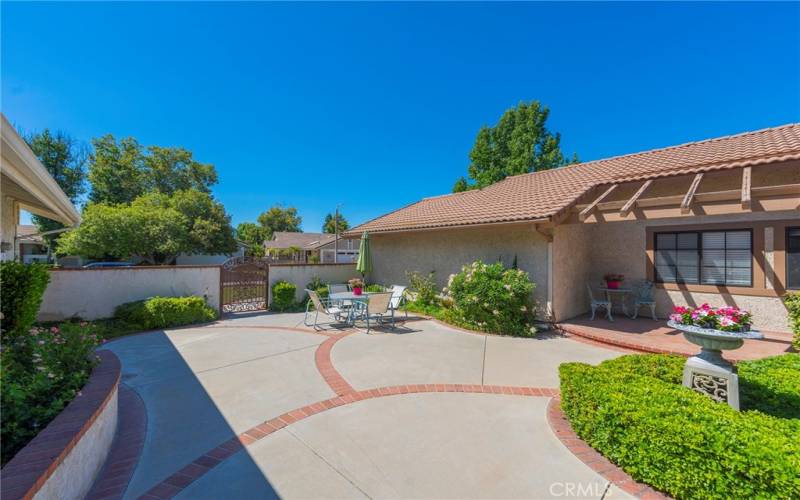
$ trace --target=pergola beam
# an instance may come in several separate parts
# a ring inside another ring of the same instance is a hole
[[[597,207],[600,203],[614,191],[618,186],[618,184],[613,184],[587,207],[579,213],[579,219],[582,223]]]
[[[741,201],[741,205],[743,209],[751,209],[751,185],[752,167],[748,166],[742,170],[742,178]]]
[[[621,209],[620,215],[625,218],[636,205],[637,201],[653,183],[653,179],[651,179],[644,182],[634,195],[629,199]]]
[[[682,214],[687,214],[690,212],[692,203],[694,200],[695,194],[703,177],[704,173],[698,173],[694,178],[687,192],[682,201],[680,206],[680,210]]]

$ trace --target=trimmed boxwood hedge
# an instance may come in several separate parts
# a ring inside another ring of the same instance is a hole
[[[739,412],[680,385],[684,358],[664,355],[632,355],[606,361],[595,367],[577,362],[560,365],[562,408],[579,436],[638,481],[644,482],[677,498],[800,498],[800,355],[788,354],[783,356],[738,364],[739,370],[743,411]]]
[[[217,311],[207,305],[203,297],[193,296],[187,297],[153,297],[145,300],[126,303],[117,307],[115,311],[115,318],[131,325],[136,325],[138,329],[144,330],[166,328],[190,324],[206,322],[216,320],[218,315]]]

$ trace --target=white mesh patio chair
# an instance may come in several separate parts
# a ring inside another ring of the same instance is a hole
[[[328,288],[329,296],[333,294],[340,293],[345,293],[350,291],[348,284],[330,284],[326,287]],[[340,300],[332,299],[332,304],[336,305],[343,308],[348,308],[352,305],[349,300]]]
[[[391,318],[392,326],[394,326],[395,314],[405,302],[406,298],[406,293],[407,287],[398,285],[392,285],[390,289],[392,294],[390,302]],[[404,316],[405,314],[404,322],[408,317],[408,311],[404,309]]]
[[[632,320],[637,318],[640,307],[647,306],[650,308],[652,319],[657,320],[656,309],[656,303],[653,296],[654,284],[648,280],[640,280],[634,284],[633,288],[634,300],[634,310]]]
[[[328,299],[321,299],[315,291],[306,289],[306,293],[308,294],[310,299],[307,304],[304,320],[304,325],[313,327],[316,331],[319,326],[319,315],[321,313],[333,319],[334,321],[321,324],[326,324],[347,323],[350,317],[350,311],[334,304]],[[313,314],[314,318],[313,323],[309,322],[309,318],[312,313],[311,306],[313,306]]]
[[[609,321],[613,321],[611,310],[611,303],[609,299],[603,300],[598,300],[594,298],[594,295],[590,285],[586,285],[590,300],[591,314],[591,320],[594,320],[597,309],[605,309],[606,313],[606,316]]]
[[[366,334],[370,332],[372,323],[383,323],[387,317],[391,317],[392,313],[391,305],[392,292],[383,292],[379,293],[371,293],[366,302],[358,301],[354,303],[354,307],[353,320],[358,319],[366,322]]]

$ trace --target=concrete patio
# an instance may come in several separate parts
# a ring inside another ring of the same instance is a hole
[[[123,382],[141,396],[147,421],[141,457],[124,492],[124,498],[218,498],[233,497],[334,498],[551,498],[570,488],[582,487],[580,498],[621,498],[627,495],[573,455],[559,440],[547,422],[547,404],[558,387],[557,365],[568,360],[596,363],[621,353],[557,336],[523,339],[464,333],[430,321],[410,321],[402,328],[368,335],[357,331],[314,332],[302,326],[302,314],[254,314],[231,317],[214,325],[131,336],[106,344],[123,362]]]

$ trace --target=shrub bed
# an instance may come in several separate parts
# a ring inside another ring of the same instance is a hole
[[[453,313],[468,327],[492,333],[527,336],[535,334],[536,330],[531,324],[533,317],[533,307],[531,296],[535,286],[530,280],[528,274],[522,270],[504,267],[502,263],[485,264],[479,260],[463,267],[461,272],[450,277],[448,287],[444,290],[453,301]]]
[[[654,355],[625,356],[602,363],[596,367],[579,363],[563,363],[560,368],[562,408],[580,437],[636,479],[678,498],[800,498],[800,419],[798,400],[800,396],[800,358],[792,353],[783,356],[739,364],[743,411],[739,412],[680,385],[684,359],[676,356]]]
[[[286,281],[276,281],[272,287],[272,301],[270,305],[270,310],[278,312],[283,312],[294,311],[299,309],[298,303],[295,302],[295,297],[297,286]]]
[[[26,265],[18,262],[7,261],[0,263],[0,287],[2,287],[2,294],[0,298],[0,309],[2,313],[2,319],[0,319],[0,332],[2,332],[2,340],[5,346],[19,339],[25,339],[34,323],[46,288],[50,278],[47,266],[39,264]]]
[[[208,305],[202,297],[190,296],[188,297],[155,297],[144,300],[127,303],[118,306],[115,311],[115,319],[134,326],[139,330],[147,330],[165,328],[216,320],[219,313]]]
[[[67,323],[49,328],[31,327],[22,340],[29,346],[30,356],[21,360],[17,352],[5,349],[2,353],[2,372],[0,386],[2,397],[2,464],[6,463],[40,431],[71,401],[86,382],[96,361],[93,351],[99,342],[95,326],[85,323]]]
[[[795,350],[800,351],[800,292],[788,293],[784,298],[784,301],[787,307],[790,326],[794,335],[793,338],[793,346]]]

